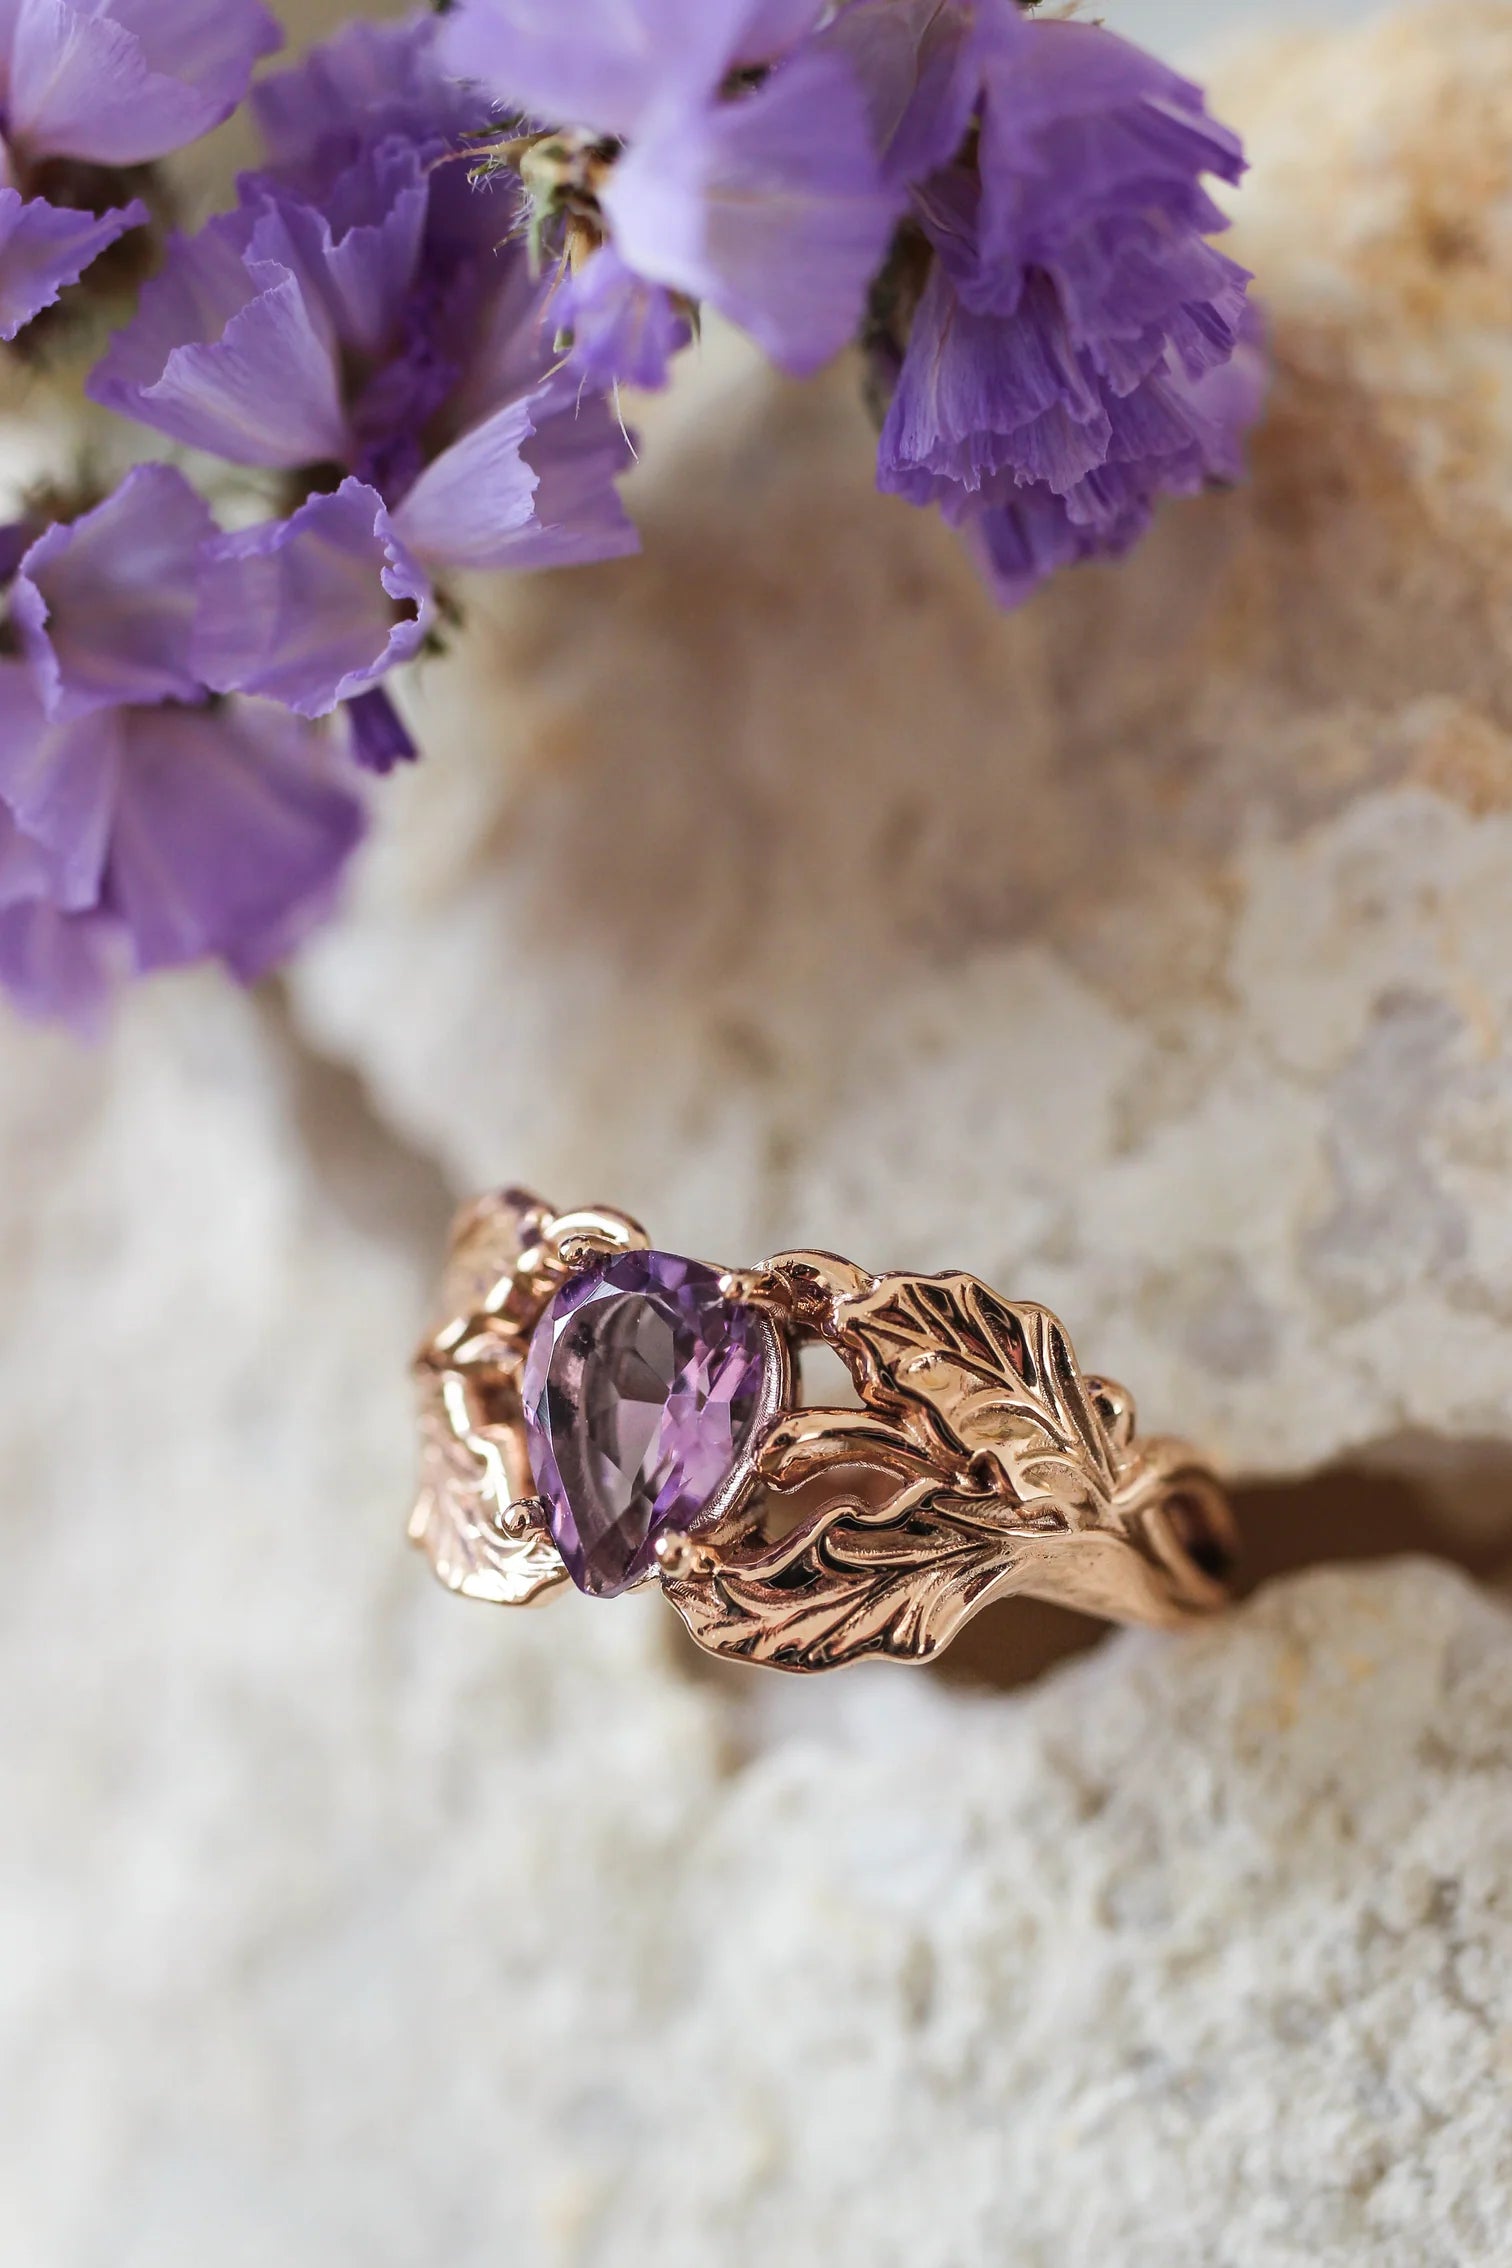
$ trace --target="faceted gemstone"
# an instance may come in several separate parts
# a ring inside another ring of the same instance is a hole
[[[751,1442],[759,1418],[775,1405],[781,1358],[776,1330],[765,1315],[722,1298],[716,1269],[670,1254],[639,1250],[613,1256],[576,1276],[550,1301],[531,1339],[522,1384],[527,1440],[537,1490],[547,1505],[551,1532],[574,1582],[593,1596],[612,1597],[654,1570],[656,1539],[665,1532],[687,1532],[719,1512],[726,1485]]]

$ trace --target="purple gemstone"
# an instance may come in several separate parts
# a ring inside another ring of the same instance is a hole
[[[768,1317],[721,1297],[718,1270],[674,1255],[638,1250],[611,1257],[576,1276],[551,1300],[535,1330],[524,1367],[522,1391],[530,1461],[554,1539],[575,1584],[596,1597],[614,1596],[654,1570],[656,1539],[664,1532],[687,1532],[719,1517],[740,1485],[753,1436],[782,1401],[786,1375],[783,1343]]]

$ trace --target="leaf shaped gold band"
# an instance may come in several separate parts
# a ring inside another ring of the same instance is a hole
[[[1125,1390],[1080,1370],[1063,1326],[1045,1307],[1005,1301],[972,1275],[871,1274],[829,1252],[788,1252],[757,1268],[726,1270],[652,1251],[642,1228],[604,1207],[560,1214],[528,1193],[512,1189],[481,1198],[458,1215],[443,1283],[440,1322],[417,1353],[422,1479],[409,1531],[446,1587],[488,1602],[522,1607],[576,1585],[601,1595],[657,1581],[699,1645],[715,1655],[806,1673],[866,1658],[924,1661],[939,1653],[972,1614],[999,1597],[1032,1595],[1115,1620],[1173,1625],[1223,1606],[1236,1551],[1232,1519],[1216,1475],[1182,1442],[1139,1435]],[[808,1407],[800,1391],[802,1351],[826,1343],[850,1373],[855,1406]]]

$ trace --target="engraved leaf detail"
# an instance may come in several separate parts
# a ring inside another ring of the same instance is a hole
[[[421,1378],[421,1481],[409,1528],[410,1538],[426,1551],[435,1574],[445,1587],[475,1600],[502,1605],[528,1605],[566,1579],[565,1568],[549,1536],[534,1529],[518,1539],[507,1535],[497,1523],[512,1497],[508,1465],[509,1439],[505,1429],[472,1425],[465,1416],[466,1382],[454,1373]]]
[[[770,1486],[782,1492],[834,1475],[838,1492],[774,1544],[753,1532],[713,1555],[704,1571],[666,1586],[694,1637],[710,1651],[795,1671],[824,1668],[867,1656],[917,1661],[939,1652],[989,1597],[1031,1585],[1048,1549],[1092,1562],[1130,1547],[1103,1526],[1119,1490],[1126,1436],[1117,1394],[1084,1381],[1060,1322],[1043,1307],[1009,1305],[972,1276],[890,1276],[836,1299],[825,1333],[852,1369],[863,1410],[800,1410],[776,1422],[763,1445],[759,1471]]]

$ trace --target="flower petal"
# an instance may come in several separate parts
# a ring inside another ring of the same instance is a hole
[[[0,985],[20,1012],[34,1019],[63,1022],[85,1039],[99,1036],[112,993],[130,964],[129,940],[118,921],[102,913],[67,914],[45,899],[0,908]]]
[[[65,721],[48,720],[28,669],[21,663],[0,662],[0,802],[16,825],[46,854],[51,870],[50,894],[68,911],[96,904],[114,819],[122,743],[117,711],[109,710]]]
[[[960,149],[981,92],[982,53],[970,0],[866,0],[846,7],[818,38],[821,48],[846,58],[866,99],[874,143],[888,184],[911,185],[948,163]]]
[[[1206,172],[1236,182],[1245,166],[1235,134],[1207,115],[1201,91],[1150,56],[1098,25],[1048,19],[1025,21],[1009,51],[988,61],[980,150],[982,191],[976,283],[963,280],[962,289],[978,305],[1011,313],[1016,276],[1031,263],[1055,268],[1058,250],[1098,220],[1154,213],[1189,236],[1219,231],[1227,222],[1200,184]]]
[[[1008,609],[1024,603],[1042,583],[1061,570],[1102,553],[1111,556],[1128,549],[1148,525],[1148,506],[1134,513],[1122,523],[1116,539],[1110,530],[1106,543],[1099,543],[1073,525],[1064,501],[1044,488],[1027,488],[1008,501],[971,518],[966,524],[967,544],[999,604]]]
[[[296,198],[268,193],[253,206],[255,216],[245,255],[248,263],[266,262],[295,274],[306,302],[324,306],[332,329],[345,348],[358,355],[375,356],[388,345],[417,277],[429,200],[428,168],[413,144],[392,140],[364,152],[334,180],[319,207]]]
[[[166,464],[137,466],[109,498],[74,522],[55,524],[30,546],[11,591],[12,617],[46,713],[52,719],[73,718],[113,704],[200,700],[204,686],[189,662],[201,549],[215,532],[210,509],[181,473]]]
[[[11,41],[6,134],[31,158],[70,157],[108,165],[130,165],[158,158],[198,138],[229,115],[244,94],[256,59],[281,43],[282,34],[258,0],[107,0],[88,8],[62,0],[20,0]]]
[[[42,310],[56,303],[63,289],[77,281],[94,260],[123,234],[148,220],[147,207],[139,201],[96,215],[54,205],[43,198],[24,200],[15,188],[0,186],[0,340],[11,341]]]
[[[1014,320],[983,315],[964,306],[938,261],[925,286],[879,444],[878,486],[917,497],[916,473],[975,492],[992,475],[1004,469],[1064,491],[1085,476],[1107,453],[1111,425],[1100,392],[1082,368],[1053,293],[1040,279]]]
[[[621,255],[639,274],[711,303],[748,331],[779,365],[801,376],[821,366],[855,334],[901,204],[898,194],[883,187],[860,89],[843,59],[809,47],[778,68],[753,92],[695,115],[671,111],[616,164],[602,198]]]
[[[43,846],[23,830],[4,803],[0,803],[0,909],[53,896],[56,866]]]
[[[372,489],[350,478],[334,494],[314,496],[290,518],[220,538],[206,554],[194,651],[204,681],[219,692],[247,691],[279,702],[305,717],[321,716],[372,687],[388,669],[416,654],[422,642],[430,589],[424,573],[395,533],[382,500]]]
[[[601,395],[569,396],[563,388],[553,388],[550,395],[559,406],[549,415],[545,393],[536,399],[536,430],[524,447],[524,458],[536,474],[535,525],[530,538],[506,563],[532,568],[585,564],[631,554],[639,549],[639,536],[624,508],[616,483],[633,461],[632,447],[614,411]]]
[[[743,65],[760,64],[779,57],[811,31],[825,9],[825,0],[745,0],[737,25],[733,29],[727,60]]]
[[[691,341],[691,326],[667,289],[636,276],[611,243],[603,245],[576,274],[564,279],[556,304],[560,325],[572,334],[572,366],[587,385],[605,388],[622,383],[653,391],[666,385],[671,358]]]
[[[635,550],[638,541],[613,484],[632,459],[629,445],[603,397],[577,394],[574,383],[557,380],[527,400],[507,406],[468,432],[428,468],[394,513],[395,526],[416,555],[432,567],[529,569],[601,560]]]
[[[477,335],[470,344],[461,380],[446,408],[453,438],[535,391],[558,367],[562,358],[556,342],[561,315],[559,282],[553,277],[544,282],[533,273],[527,250],[519,241],[501,244],[491,261],[490,288]]]
[[[260,0],[106,0],[109,15],[139,42],[148,70],[192,86],[214,109],[213,124],[230,115],[245,97],[256,63],[285,46],[285,34],[275,14]]]
[[[278,709],[242,703],[222,710],[135,713],[128,720],[123,759],[123,782],[104,900],[131,932],[137,969],[148,971],[215,956],[245,980],[254,979],[286,954],[311,925],[328,912],[346,862],[364,830],[362,808],[356,797],[330,777],[321,734]]]
[[[616,134],[633,134],[670,92],[711,95],[731,62],[741,54],[751,26],[759,38],[762,11],[749,0],[574,0],[570,7],[544,0],[466,0],[443,18],[438,53],[457,78],[482,84],[502,108],[564,125],[586,126]]]
[[[341,397],[338,345],[324,303],[306,293],[288,267],[247,257],[257,213],[235,212],[214,220],[194,238],[172,240],[162,273],[145,286],[135,318],[118,333],[88,382],[90,398],[186,443],[243,464],[278,470],[344,458],[349,440]]]

